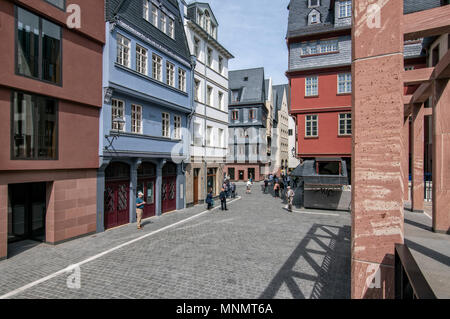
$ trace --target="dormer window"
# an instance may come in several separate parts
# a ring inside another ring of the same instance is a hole
[[[240,102],[240,90],[232,90],[232,102]]]
[[[346,18],[351,17],[352,13],[352,2],[351,0],[349,1],[341,1],[339,4],[339,18]]]
[[[320,12],[315,9],[313,9],[308,16],[308,23],[309,25],[313,24],[317,24],[321,22],[320,19]]]
[[[319,7],[320,5],[320,0],[308,0],[308,7],[310,8]]]

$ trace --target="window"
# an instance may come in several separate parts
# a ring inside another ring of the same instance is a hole
[[[334,52],[338,51],[338,42],[336,41],[324,41],[320,42],[320,53],[327,53]]]
[[[213,128],[211,126],[207,126],[206,139],[206,145],[208,146],[212,146],[212,142],[213,138],[212,139]]]
[[[319,0],[308,0],[308,6],[309,8],[316,7],[320,6],[320,4]]]
[[[212,98],[213,88],[209,86],[207,86],[207,104],[211,106],[213,106],[213,101],[212,101],[213,99]]]
[[[147,75],[147,50],[142,47],[138,45],[136,45],[136,71],[142,74]]]
[[[159,11],[157,7],[153,4],[152,5],[152,24],[156,27],[158,27],[158,19]]]
[[[166,83],[171,86],[174,87],[175,87],[175,67],[172,63],[168,62],[166,62]]]
[[[142,106],[132,104],[131,106],[132,114],[132,133],[142,134]]]
[[[162,113],[162,136],[168,138],[170,137],[170,115],[167,113]]]
[[[65,9],[65,0],[45,0],[45,1],[50,3],[55,6],[63,10]]]
[[[186,92],[186,71],[180,68],[178,70],[178,86],[179,90]]]
[[[117,63],[126,67],[130,67],[130,40],[126,38],[119,34],[117,34]]]
[[[349,1],[343,1],[339,2],[339,18],[344,18],[351,17],[352,13],[352,2],[351,0]]]
[[[351,73],[346,73],[344,74],[339,74],[338,77],[338,94],[352,93],[352,80]]]
[[[291,136],[293,136],[293,129],[289,129],[288,131],[288,135]]]
[[[153,54],[152,59],[153,62],[152,75],[153,78],[159,81],[162,81],[162,58],[155,54]]]
[[[144,7],[143,14],[144,20],[145,18],[148,22],[149,20],[149,0],[144,0]]]
[[[58,130],[57,126],[58,110],[58,106],[56,100],[40,96],[32,95],[19,92],[14,92],[12,105],[13,123],[11,123],[12,129],[12,141],[13,149],[11,154],[13,159],[51,160],[57,160],[57,144]]]
[[[61,84],[62,60],[62,52],[61,29],[59,26],[37,16],[21,8],[17,8],[17,35],[16,50],[17,54],[16,61],[16,70],[18,74],[57,84]]]
[[[194,37],[194,54],[198,59],[199,57],[199,52],[200,44],[200,40]]]
[[[195,80],[195,100],[199,102],[200,102],[200,82],[199,80]]]
[[[174,39],[175,37],[174,31],[175,27],[174,24],[174,20],[170,18],[168,18],[168,35],[172,38]]]
[[[320,15],[318,13],[315,13],[311,14],[311,17],[310,24],[315,24],[320,22]]]
[[[120,124],[114,121],[117,117],[125,121],[124,110],[124,102],[120,100],[114,99],[111,100],[112,106],[112,119],[111,117],[112,123],[112,129],[115,130],[124,131],[125,127],[124,128],[124,123],[120,123]]]
[[[219,147],[222,147],[223,149],[224,145],[224,131],[223,129],[219,129]]]
[[[252,120],[256,119],[256,111],[254,110],[249,110],[249,119]]]
[[[222,110],[224,110],[224,94],[222,92],[218,92],[218,94],[219,108]]]
[[[240,102],[240,90],[232,90],[232,102]]]
[[[305,118],[305,137],[317,137],[318,135],[318,115],[307,115]]]
[[[339,135],[351,135],[352,133],[352,122],[351,113],[342,113],[344,114],[339,114]]]
[[[160,17],[160,30],[165,33],[167,33],[166,16],[164,13],[160,12],[159,11]]]
[[[202,139],[201,124],[197,123],[194,123],[194,145],[197,146],[202,146],[203,142]]]
[[[212,50],[213,49],[209,48],[207,50],[207,65],[210,67],[212,67]]]
[[[306,86],[306,92],[305,96],[318,96],[318,77],[316,76],[314,77],[307,77],[305,82]]]
[[[223,57],[219,56],[219,73],[222,74],[223,72]]]
[[[217,36],[217,29],[215,25],[212,25],[211,30],[211,34],[213,37],[214,38],[218,37]]]
[[[405,68],[405,71],[409,71],[414,70],[414,66],[405,66],[404,70]]]
[[[232,120],[236,120],[235,121],[239,119],[239,112],[237,110],[233,110],[235,111],[232,111]]]
[[[181,117],[179,116],[174,116],[174,139],[181,139]]]

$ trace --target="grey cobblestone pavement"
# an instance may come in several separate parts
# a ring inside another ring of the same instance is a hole
[[[0,296],[15,291],[11,298],[219,298],[227,299],[244,298],[350,298],[350,214],[346,212],[328,212],[308,210],[311,214],[301,211],[290,213],[285,210],[281,201],[261,192],[259,185],[254,185],[252,194],[246,195],[242,185],[237,187],[242,198],[229,205],[229,211],[223,212],[217,209],[120,248],[81,265],[81,289],[68,288],[67,283],[70,273],[62,273],[27,289],[16,290],[26,285],[115,247],[201,213],[206,209],[203,205],[146,220],[144,231],[137,231],[135,223],[102,233],[68,242],[57,246],[42,244],[26,249],[16,247],[11,250],[10,259],[0,262]]]

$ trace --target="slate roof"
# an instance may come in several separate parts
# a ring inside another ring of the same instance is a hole
[[[240,99],[240,103],[231,102],[231,93],[230,96],[230,104],[260,103],[265,103],[266,98],[265,95],[265,91],[264,68],[260,67],[262,68],[258,68],[239,70],[229,71],[229,87],[230,91],[235,90],[241,90]],[[249,78],[246,81],[245,78]]]
[[[278,102],[279,104],[279,97],[278,99],[279,92],[276,90],[275,89],[273,85],[272,89],[272,93],[273,111],[272,109],[273,115],[272,113],[273,125],[275,127],[277,127],[278,119],[278,111],[279,107]]]
[[[291,0],[288,7],[289,9],[289,16],[288,23],[287,38],[305,35],[337,31],[340,30],[351,29],[351,25],[343,26],[334,26],[334,10],[335,0],[321,0],[320,2],[321,6],[314,9],[318,10],[321,15],[321,24],[308,25],[308,15],[313,9],[313,8],[308,8],[308,0]],[[404,14],[408,14],[433,8],[440,6],[440,0],[404,0]]]
[[[277,102],[278,110],[281,110],[282,104],[283,95],[285,90],[287,90],[286,86],[287,87],[288,85],[286,84],[282,84],[284,85],[274,85],[273,88],[274,93],[276,90],[277,94]],[[287,95],[287,92],[286,93]]]
[[[113,22],[116,17],[122,20],[140,32],[187,60],[190,61],[190,54],[177,0],[159,0],[164,6],[175,18],[175,40],[161,31],[143,18],[143,0],[105,0],[105,21]]]
[[[203,10],[206,9],[209,11],[211,17],[211,21],[217,26],[218,26],[218,22],[209,4],[204,2],[194,2],[189,4],[188,5],[188,18],[193,21],[196,21],[196,8],[199,8]]]
[[[265,94],[266,100],[268,100],[269,94],[270,81],[271,80],[267,79],[264,81],[265,87]]]

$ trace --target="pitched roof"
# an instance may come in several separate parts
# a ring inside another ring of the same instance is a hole
[[[143,0],[105,0],[105,17],[106,21],[113,22],[116,17],[122,20],[138,31],[152,39],[156,42],[189,61],[190,59],[190,54],[178,4],[177,0],[159,0],[167,11],[175,17],[175,40],[161,31],[143,18],[144,14],[143,9]]]
[[[291,0],[288,7],[289,11],[289,18],[288,23],[287,38],[336,31],[340,30],[351,29],[351,25],[339,26],[334,24],[335,17],[334,14],[334,7],[336,2],[333,0],[320,0],[320,6],[315,8],[308,8],[308,0]],[[440,6],[440,0],[404,0],[404,14],[408,14],[433,8]],[[321,24],[308,25],[308,14],[315,9],[321,13]]]
[[[277,102],[278,110],[281,110],[283,99],[284,92],[287,88],[286,89],[287,84],[282,84],[284,85],[274,85],[273,88],[274,92],[277,92]],[[286,90],[286,94],[287,96],[287,92]]]
[[[229,71],[229,88],[232,92],[232,90],[241,90],[240,97],[240,103],[264,103],[265,99],[264,68],[259,68],[249,69]],[[234,102],[231,104],[239,104]],[[230,96],[231,99],[231,93]]]
[[[210,3],[200,2],[194,2],[189,4],[188,5],[188,18],[191,20],[196,21],[196,12],[195,8],[198,8],[203,10],[207,9],[210,14],[212,20],[215,25],[218,26],[218,21],[215,16],[209,4]]]

